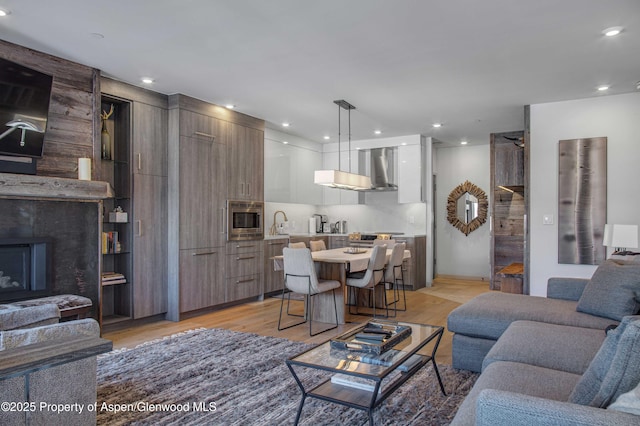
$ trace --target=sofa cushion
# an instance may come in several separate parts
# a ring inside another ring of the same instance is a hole
[[[637,314],[640,304],[640,264],[607,260],[599,266],[586,286],[578,302],[577,311],[621,321],[624,316]]]
[[[507,329],[485,357],[482,365],[483,371],[490,364],[497,361],[507,361],[518,362],[578,374],[583,374],[600,348],[606,336],[604,330],[559,325],[528,321],[515,321]]]
[[[489,365],[481,375],[468,395],[460,406],[451,426],[460,425],[475,425],[476,401],[481,391],[485,389],[494,389],[515,392],[522,394],[560,401],[566,401],[576,383],[580,379],[580,375],[518,363],[500,361]]]
[[[579,327],[594,328],[603,330],[613,322],[609,319],[600,317],[576,311],[576,301],[561,300],[517,294],[491,292],[478,295],[470,301],[455,309],[449,315],[447,321],[449,331],[475,337],[497,340],[512,322],[518,320],[526,320]]]
[[[48,304],[32,307],[23,307],[11,304],[0,305],[0,330],[10,330],[28,328],[58,323],[60,318],[60,313],[58,307],[54,304]]]
[[[617,328],[609,332],[603,344],[586,371],[570,395],[569,402],[603,408],[607,406],[621,394],[634,388],[640,381],[640,321],[637,316],[633,317],[624,318]]]
[[[631,413],[640,416],[640,382],[635,388],[630,391],[620,395],[615,401],[615,402],[607,407],[607,409],[614,410]]]

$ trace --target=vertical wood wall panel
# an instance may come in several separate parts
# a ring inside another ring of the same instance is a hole
[[[98,71],[90,67],[0,40],[0,56],[4,58],[53,76],[53,82],[49,116],[44,143],[43,158],[38,160],[36,175],[77,178],[76,166],[78,157],[92,157],[94,166],[99,157],[95,156],[94,142],[96,133],[97,113],[95,109],[95,100],[99,98],[99,86],[96,87],[95,76]],[[92,178],[96,181],[99,177],[94,173]]]

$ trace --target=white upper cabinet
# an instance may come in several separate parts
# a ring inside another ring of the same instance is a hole
[[[398,163],[397,167],[398,173],[398,203],[414,203],[423,201],[422,190],[423,171],[422,160],[422,150],[421,145],[408,145],[404,146],[399,146],[397,158]]]
[[[265,137],[265,149],[264,153],[265,173],[264,179],[265,195],[265,201],[272,202],[320,205],[323,201],[322,187],[314,184],[314,171],[322,168],[322,154],[317,151],[288,144],[284,144],[280,141]]]

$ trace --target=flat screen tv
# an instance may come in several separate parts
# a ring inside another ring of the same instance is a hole
[[[0,155],[42,158],[44,137],[47,124],[52,84],[53,77],[10,61],[0,58]]]

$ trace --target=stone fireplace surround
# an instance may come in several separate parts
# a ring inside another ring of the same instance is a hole
[[[50,238],[52,242],[51,259],[51,291],[52,295],[65,294],[81,295],[92,300],[93,309],[90,315],[99,320],[100,292],[101,251],[100,241],[103,203],[103,199],[113,197],[113,192],[108,182],[84,181],[63,178],[0,173],[0,239],[9,238]]]

